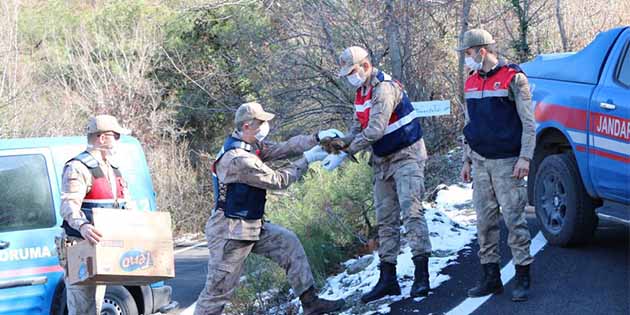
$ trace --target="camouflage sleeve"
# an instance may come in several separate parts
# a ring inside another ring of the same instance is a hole
[[[305,158],[302,158],[285,167],[275,170],[272,169],[255,156],[242,156],[234,158],[230,163],[229,169],[237,173],[230,177],[235,179],[235,182],[243,183],[263,189],[270,189],[274,190],[285,189],[291,184],[301,178],[308,168],[308,164]]]
[[[90,172],[84,165],[77,161],[72,161],[65,166],[62,178],[61,201],[61,214],[64,220],[73,228],[79,230],[80,226],[88,221],[81,209],[81,205],[85,196],[91,185],[92,178]]]
[[[462,161],[470,164],[472,163],[471,154],[471,149],[466,140],[464,138],[462,148],[463,148],[463,152]]]
[[[531,98],[531,94],[527,77],[522,73],[517,73],[510,83],[510,96],[515,102],[517,111],[522,123],[521,151],[519,156],[527,158],[531,160],[533,157],[535,146],[535,122]]]
[[[366,128],[356,135],[349,147],[348,153],[353,154],[366,148],[383,137],[385,133],[390,118],[394,109],[402,96],[401,89],[393,83],[389,82],[384,82],[377,85],[374,89],[372,99],[372,106],[370,110],[369,122]]]
[[[357,115],[353,115],[352,125],[351,126],[346,137],[352,139],[354,139],[362,130],[361,125],[356,116]]]
[[[462,160],[463,162],[472,163],[471,154],[471,150],[472,150],[468,144],[466,139],[464,135],[462,138],[462,143],[463,153]],[[468,110],[466,105],[464,105],[464,112],[465,124],[463,125],[467,125],[469,123],[470,119],[469,120]]]
[[[347,145],[351,144],[355,138],[362,130],[361,124],[360,123],[357,118],[354,114],[353,117],[350,127],[346,133],[344,134],[343,141],[344,144]]]
[[[263,142],[260,157],[264,161],[270,161],[289,158],[299,155],[315,146],[317,142],[314,135],[299,135],[293,137],[286,141],[277,143],[267,142]]]

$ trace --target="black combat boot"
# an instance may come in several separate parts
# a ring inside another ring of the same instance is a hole
[[[417,256],[413,258],[413,260],[415,266],[414,277],[414,281],[410,293],[411,297],[416,297],[427,296],[430,290],[429,281],[428,262],[429,258],[426,256]]]
[[[328,314],[334,312],[340,311],[343,307],[345,303],[344,299],[336,300],[327,300],[319,298],[316,293],[314,287],[311,287],[299,297],[302,305],[304,315],[313,315]]]
[[[527,301],[530,285],[530,270],[529,265],[515,265],[516,273],[516,282],[515,287],[512,293],[512,301],[517,302]]]
[[[489,263],[487,264],[482,264],[483,269],[483,273],[482,278],[479,282],[477,286],[473,288],[468,291],[468,297],[478,297],[485,296],[491,294],[501,294],[503,291],[503,286],[501,281],[500,272],[500,268],[498,263]]]
[[[377,300],[388,295],[400,295],[401,293],[400,287],[397,280],[396,273],[396,266],[397,265],[385,262],[381,262],[380,267],[380,276],[379,280],[372,290],[361,297],[361,301],[364,303],[368,303],[372,301]]]

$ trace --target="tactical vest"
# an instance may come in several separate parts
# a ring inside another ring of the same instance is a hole
[[[93,217],[92,210],[95,208],[113,208],[124,209],[126,204],[124,192],[124,180],[118,168],[112,166],[116,182],[116,198],[113,193],[111,185],[107,178],[100,167],[98,162],[91,154],[86,151],[79,154],[68,162],[76,160],[80,162],[88,168],[92,176],[92,185],[90,190],[85,196],[81,205],[81,210],[85,215],[88,221],[93,224]],[[73,228],[64,219],[62,227],[68,236],[82,237],[79,231]]]
[[[373,153],[380,157],[384,157],[411,145],[421,139],[423,134],[418,114],[415,110],[402,86],[398,81],[392,80],[391,76],[379,70],[376,75],[377,79],[381,82],[392,82],[399,87],[403,91],[401,101],[396,106],[390,118],[383,137],[372,144]],[[362,93],[362,88],[357,89],[355,100],[355,114],[363,130],[368,126],[374,86],[370,86],[365,94]]]
[[[521,147],[522,124],[516,108],[515,102],[509,99],[509,86],[515,74],[523,72],[517,65],[511,64],[498,67],[489,72],[484,79],[478,72],[468,78],[465,84],[465,96],[469,120],[463,131],[468,144],[473,150],[485,158],[494,159],[508,158],[519,156]]]
[[[225,216],[229,218],[253,220],[260,219],[263,217],[266,200],[266,190],[248,185],[243,183],[221,183],[216,174],[216,168],[217,164],[224,154],[231,150],[238,149],[242,149],[251,153],[256,154],[251,145],[233,137],[228,137],[218,155],[213,165],[213,181],[215,201],[215,211],[223,211]]]

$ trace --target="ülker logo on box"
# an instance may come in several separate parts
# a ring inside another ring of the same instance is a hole
[[[120,260],[120,266],[123,271],[130,272],[141,269],[145,269],[151,266],[151,252],[140,249],[132,249],[122,254]]]

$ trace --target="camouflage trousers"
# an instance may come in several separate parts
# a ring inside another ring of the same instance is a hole
[[[515,264],[520,265],[528,265],[534,261],[530,253],[531,238],[526,219],[525,210],[527,199],[527,193],[524,180],[512,177],[513,170],[518,158],[494,159],[479,159],[473,157],[472,173],[473,181],[473,202],[477,217],[478,240],[480,248],[478,255],[482,264],[500,262],[499,248],[500,234],[499,221],[502,213],[508,232],[508,242]]]
[[[279,264],[285,271],[289,282],[295,294],[299,296],[314,285],[313,275],[303,247],[297,236],[286,228],[270,223],[264,223],[262,229],[259,241],[227,239],[221,237],[227,233],[216,228],[206,228],[206,234],[208,241],[209,254],[208,271],[205,287],[199,295],[194,313],[196,315],[209,315],[221,314],[225,306],[229,301],[239,283],[245,260],[250,253],[258,254],[266,257]]]
[[[100,315],[106,289],[106,285],[71,285],[65,276],[64,278],[66,289],[66,294],[68,315]],[[55,238],[55,242],[59,259],[60,266],[64,269],[65,274],[67,275],[67,248],[74,245],[82,239],[66,235],[63,232],[62,235]]]
[[[390,176],[386,178],[380,174],[375,174],[374,185],[374,197],[379,240],[379,256],[381,261],[395,264],[400,250],[400,237],[401,213],[405,232],[405,236],[411,249],[413,256],[429,256],[431,252],[431,246],[427,224],[422,203],[424,191],[424,174],[425,160],[406,164],[400,167]]]

